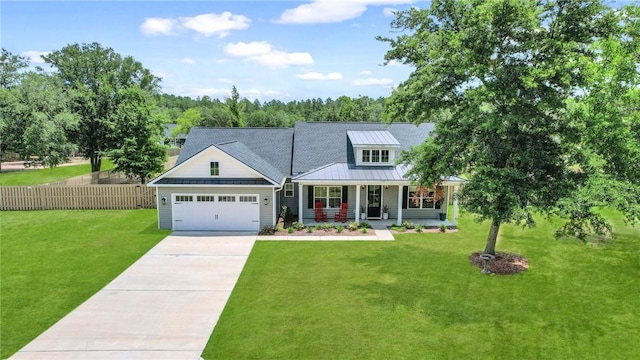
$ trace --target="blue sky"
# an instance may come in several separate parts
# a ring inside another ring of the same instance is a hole
[[[98,42],[123,55],[130,55],[163,79],[161,84],[163,92],[194,97],[207,95],[216,98],[225,98],[234,84],[242,97],[264,101],[274,99],[285,101],[299,99],[365,95],[373,97],[389,95],[392,87],[407,78],[411,69],[401,64],[381,65],[389,45],[374,40],[375,35],[389,35],[392,10],[405,9],[410,6],[427,7],[429,2],[410,0],[323,0],[301,1],[201,1],[185,2],[163,1],[12,1],[3,0],[0,5],[2,47],[13,53],[29,56],[35,65],[40,65],[39,54],[60,49],[68,44]]]

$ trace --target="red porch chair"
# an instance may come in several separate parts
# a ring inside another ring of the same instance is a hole
[[[340,209],[339,212],[335,213],[334,217],[334,221],[347,222],[347,214],[348,204],[346,203],[341,203]]]
[[[315,221],[318,222],[322,221],[326,222],[327,220],[327,213],[323,211],[323,206],[322,202],[316,202],[315,205]]]

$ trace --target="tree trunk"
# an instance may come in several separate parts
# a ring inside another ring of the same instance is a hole
[[[493,219],[491,225],[484,253],[488,254],[495,255],[495,248],[498,234],[501,223],[501,222],[495,219]]]
[[[94,152],[91,156],[90,158],[91,166],[91,183],[94,184],[98,184],[99,182],[99,173],[101,166],[101,159],[100,155]]]

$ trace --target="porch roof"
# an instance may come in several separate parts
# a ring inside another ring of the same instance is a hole
[[[313,182],[320,181],[324,182],[328,181],[333,182],[393,182],[405,184],[409,184],[412,180],[405,177],[407,168],[405,165],[389,166],[359,166],[349,163],[332,163],[299,175],[291,179],[296,182]],[[456,176],[442,177],[443,185],[467,182],[466,179]]]
[[[295,181],[396,181],[405,182],[410,180],[404,177],[406,167],[402,165],[394,166],[356,166],[352,164],[344,163],[332,163],[297,176],[292,179]]]

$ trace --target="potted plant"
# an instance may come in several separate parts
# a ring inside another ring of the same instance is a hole
[[[366,219],[366,215],[365,208],[366,207],[362,206],[360,208],[361,212],[360,210],[360,218],[361,220],[365,220]]]
[[[389,217],[388,207],[385,203],[385,205],[383,205],[383,211],[382,216],[383,220],[387,220]]]

